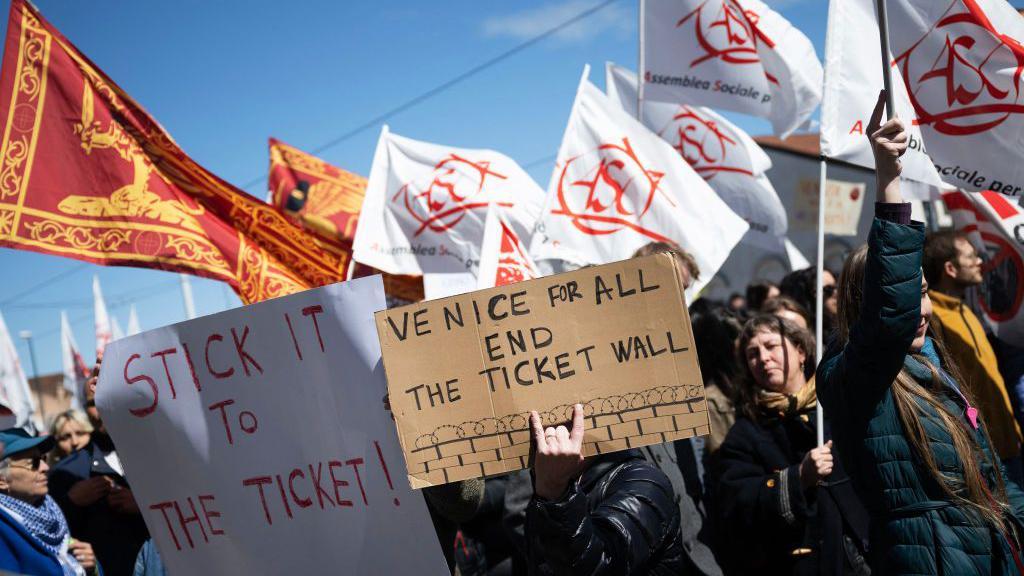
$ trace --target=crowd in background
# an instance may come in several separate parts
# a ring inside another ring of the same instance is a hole
[[[923,226],[912,222],[898,191],[899,156],[906,147],[906,135],[897,119],[878,126],[878,109],[872,139],[879,177],[879,200],[868,245],[850,253],[840,274],[824,271],[822,314],[824,358],[815,358],[817,278],[813,268],[791,272],[778,285],[761,281],[721,302],[698,298],[689,309],[711,427],[710,435],[583,459],[583,407],[576,406],[572,423],[546,427],[532,415],[533,468],[499,477],[463,481],[422,490],[451,570],[463,575],[576,574],[1015,574],[1021,572],[1021,521],[1024,516],[1021,456],[1024,386],[1020,362],[1000,360],[980,321],[965,302],[966,292],[982,283],[981,260],[965,236],[951,232],[924,233]],[[17,428],[0,432],[0,569],[29,574],[163,574],[163,568],[94,400],[99,362],[86,386],[86,414],[70,411],[54,418],[49,436],[33,436]],[[700,277],[700,269],[683,248],[652,243],[636,255],[666,251],[676,255],[684,287]],[[824,407],[824,443],[817,439],[819,397]]]

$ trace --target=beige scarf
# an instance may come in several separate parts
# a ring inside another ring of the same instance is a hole
[[[798,414],[803,414],[816,406],[816,390],[814,376],[794,395],[764,390],[760,390],[758,397],[758,407],[767,414],[776,415],[781,418]]]

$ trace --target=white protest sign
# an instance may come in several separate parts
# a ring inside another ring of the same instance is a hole
[[[386,387],[373,313],[386,307],[379,275],[316,289],[169,326],[110,343],[106,350],[96,399],[148,527],[171,574],[443,574],[448,572],[422,497],[410,490],[403,477],[403,461],[392,420],[383,403]]]

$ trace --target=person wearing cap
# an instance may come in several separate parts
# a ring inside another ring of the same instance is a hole
[[[71,576],[86,576],[100,573],[91,545],[71,538],[65,517],[48,492],[46,453],[56,445],[52,437],[32,437],[22,429],[10,428],[0,432],[0,440],[5,448],[0,463],[0,569],[18,573]]]

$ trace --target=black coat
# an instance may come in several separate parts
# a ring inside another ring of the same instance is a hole
[[[799,467],[805,456],[817,444],[814,408],[804,414],[783,418],[763,418],[756,422],[740,416],[720,448],[716,474],[718,480],[713,489],[713,511],[718,544],[716,554],[728,574],[855,574],[863,572],[868,519],[837,459],[831,476],[819,486],[805,491],[800,484]]]
[[[95,476],[102,475],[111,477],[118,486],[127,488],[126,480],[106,463],[103,451],[93,442],[57,463],[49,473],[49,491],[64,513],[69,525],[71,536],[91,544],[97,558],[107,576],[132,575],[136,557],[143,544],[150,537],[141,514],[122,514],[111,509],[104,498],[87,507],[79,507],[68,500],[68,492],[75,483]]]
[[[527,554],[532,574],[618,575],[641,574],[681,574],[684,566],[678,511],[670,481],[660,470],[646,462],[636,449],[597,457],[560,501],[550,502],[533,497],[527,508],[526,525]]]

